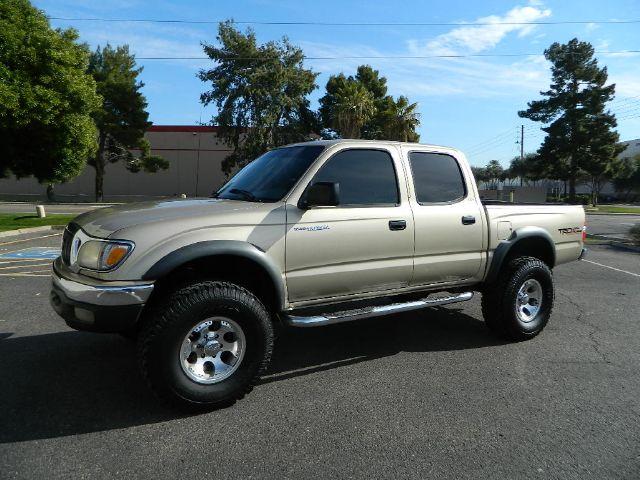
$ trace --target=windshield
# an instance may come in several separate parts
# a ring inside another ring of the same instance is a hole
[[[263,202],[274,202],[282,199],[291,189],[325,147],[321,145],[310,145],[281,148],[272,150],[264,154],[246,166],[240,171],[213,196],[219,198]]]

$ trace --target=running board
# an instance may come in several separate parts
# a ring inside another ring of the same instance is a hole
[[[467,292],[456,295],[431,299],[424,299],[401,303],[397,303],[381,306],[366,307],[352,310],[348,310],[314,316],[283,315],[283,319],[289,326],[304,327],[314,327],[368,318],[386,315],[436,306],[461,302],[470,300],[473,296],[473,292]]]

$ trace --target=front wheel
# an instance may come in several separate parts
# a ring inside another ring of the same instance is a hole
[[[499,281],[485,289],[482,296],[482,311],[486,325],[493,333],[502,338],[515,341],[524,340],[534,337],[544,329],[550,317],[554,299],[554,291],[552,274],[548,266],[539,259],[531,257],[521,257],[513,260],[500,275]]]
[[[270,315],[264,306],[252,293],[241,287],[227,282],[203,281],[183,288],[170,295],[166,302],[158,306],[146,321],[139,336],[138,351],[142,374],[159,397],[171,403],[190,410],[209,410],[230,405],[250,391],[269,363],[273,347],[274,334]]]

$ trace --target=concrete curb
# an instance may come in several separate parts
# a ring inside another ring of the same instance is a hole
[[[615,240],[613,240],[609,237],[602,235],[592,234],[588,234],[586,238],[603,241],[602,245],[608,245],[615,248],[622,250],[640,253],[640,246],[635,246],[630,244]]]
[[[26,228],[6,231],[0,232],[0,238],[9,237],[24,234],[35,233],[49,231],[57,231],[62,230],[66,227],[63,225],[55,225],[51,226],[45,226]]]
[[[639,213],[615,213],[599,212],[595,212],[585,211],[586,215],[604,215],[625,216],[640,216],[640,211],[637,212]]]

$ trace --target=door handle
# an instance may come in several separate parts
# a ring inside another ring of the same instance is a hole
[[[404,230],[406,229],[406,221],[404,220],[390,220],[388,226],[389,224],[389,229],[393,231]]]
[[[475,224],[476,221],[475,216],[470,215],[468,216],[463,216],[462,219],[462,224],[464,225],[468,225]]]

